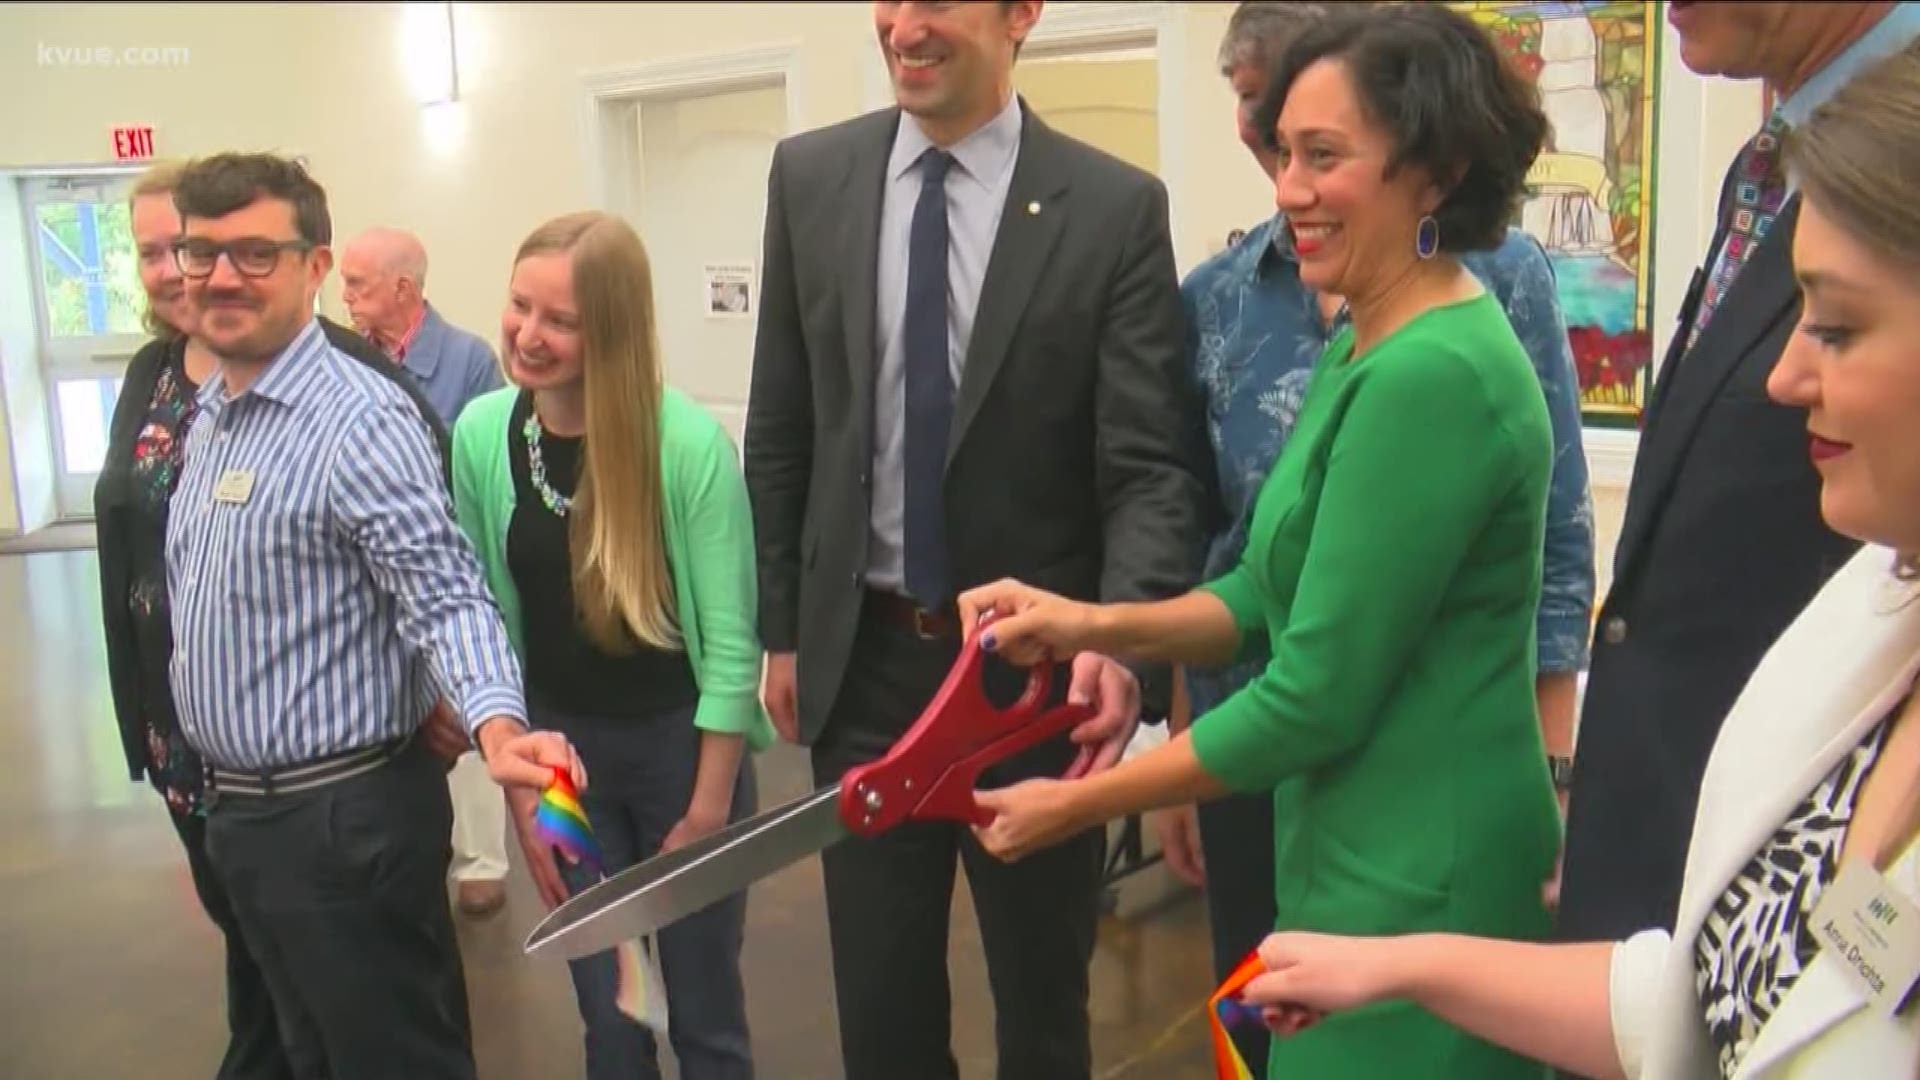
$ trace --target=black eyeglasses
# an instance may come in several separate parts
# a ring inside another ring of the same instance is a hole
[[[222,254],[226,255],[233,268],[244,277],[257,278],[268,276],[273,272],[283,251],[294,251],[304,254],[317,245],[302,239],[278,241],[261,238],[245,238],[224,243],[194,238],[176,240],[172,246],[176,266],[184,276],[197,279],[211,276]]]

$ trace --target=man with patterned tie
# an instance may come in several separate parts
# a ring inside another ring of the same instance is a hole
[[[761,630],[769,655],[764,696],[784,737],[811,746],[819,784],[883,754],[926,706],[962,647],[954,598],[961,589],[1012,575],[1076,597],[1114,599],[1174,596],[1198,576],[1201,431],[1184,375],[1184,331],[1163,186],[1150,175],[1050,130],[1012,91],[1014,55],[1039,16],[1040,3],[875,3],[875,23],[900,106],[787,140],[776,150],[769,183],[761,308],[744,453],[760,560]],[[1087,983],[1101,882],[1099,831],[1015,865],[990,858],[966,828],[933,822],[833,846],[823,857],[845,1073],[849,1080],[953,1080],[946,946],[956,859],[965,865],[994,992],[1000,1080],[1085,1080],[1091,1073]],[[1133,672],[1090,653],[1073,662],[1073,692],[1100,707],[1075,740],[1104,748],[1096,767],[1116,760],[1141,709],[1163,716],[1169,690],[1165,671]],[[1064,770],[1075,750],[1062,740],[1008,763],[982,785]]]
[[[1769,401],[1764,384],[1799,319],[1799,302],[1789,258],[1798,201],[1778,166],[1779,140],[1850,78],[1920,34],[1920,4],[1671,3],[1668,8],[1686,66],[1700,74],[1762,79],[1779,107],[1731,167],[1722,190],[1719,229],[1689,292],[1645,417],[1610,592],[1600,613],[1573,772],[1559,927],[1564,940],[1618,940],[1643,929],[1672,926],[1699,785],[1721,721],[1767,647],[1856,546],[1822,523],[1804,413]]]

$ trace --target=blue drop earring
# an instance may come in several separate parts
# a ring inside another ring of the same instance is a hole
[[[1419,222],[1416,233],[1416,254],[1421,260],[1431,259],[1439,251],[1439,227],[1436,219],[1431,215],[1424,215]]]

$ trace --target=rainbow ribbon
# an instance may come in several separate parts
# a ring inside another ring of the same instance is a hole
[[[535,815],[535,824],[538,833],[545,841],[575,862],[585,865],[597,875],[604,875],[604,860],[570,776],[565,769],[553,767],[554,778],[543,791]]]
[[[604,877],[604,859],[570,776],[566,769],[553,767],[553,779],[543,791],[534,818],[535,830],[542,839],[571,860],[588,868],[598,880]],[[614,948],[617,972],[616,1004],[622,1013],[637,1022],[650,1025],[639,942],[629,940]]]
[[[1228,1034],[1227,1027],[1238,1027],[1248,1023],[1262,1023],[1261,1010],[1240,1001],[1236,995],[1250,982],[1266,970],[1256,951],[1242,961],[1208,999],[1208,1017],[1216,1080],[1254,1080],[1255,1075]]]

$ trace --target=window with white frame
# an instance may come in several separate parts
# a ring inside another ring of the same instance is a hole
[[[90,488],[104,458],[111,417],[126,363],[147,335],[142,320],[147,305],[139,279],[127,197],[134,173],[103,172],[73,175],[23,177],[20,181],[31,271],[38,354],[55,443],[60,515],[84,516],[90,505]]]

